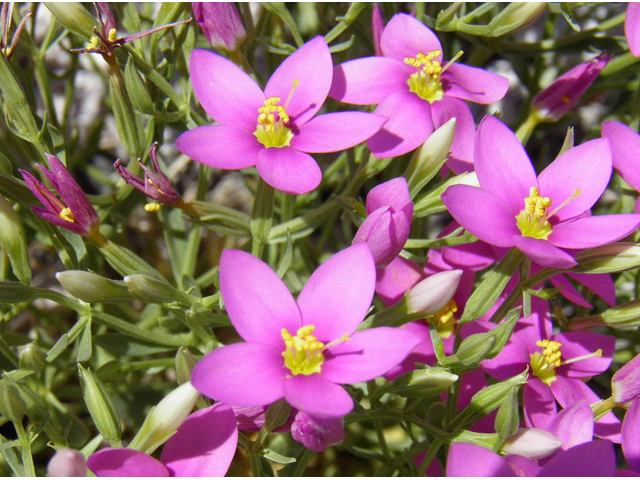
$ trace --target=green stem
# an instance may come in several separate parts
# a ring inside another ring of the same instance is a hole
[[[256,194],[254,202],[250,227],[253,239],[252,248],[252,254],[258,258],[260,258],[269,237],[273,220],[273,216],[275,193],[274,188],[269,185],[261,178],[259,178]]]
[[[301,457],[297,462],[296,468],[294,472],[293,476],[298,477],[302,476],[308,464],[315,454],[313,451],[306,449],[305,450]]]
[[[596,421],[614,408],[620,406],[614,401],[613,397],[609,397],[609,398],[601,401],[592,406],[592,410],[594,417]]]
[[[536,127],[541,121],[541,117],[533,110],[529,115],[525,121],[517,130],[515,134],[522,144],[525,147],[531,135]]]
[[[28,477],[36,477],[35,468],[33,463],[33,459],[31,451],[31,445],[27,434],[21,422],[14,422],[14,426],[18,435],[19,440],[21,445],[22,460],[24,469],[24,475]]]
[[[430,446],[428,449],[424,459],[421,464],[418,473],[419,476],[425,476],[425,472],[433,460],[440,449],[443,445],[442,441],[436,439]]]

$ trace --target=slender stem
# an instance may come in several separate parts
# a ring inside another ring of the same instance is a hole
[[[532,111],[523,124],[519,126],[516,132],[516,137],[519,139],[523,146],[527,146],[526,145],[531,135],[536,127],[541,121],[539,115],[535,114],[537,113]]]
[[[426,453],[425,457],[420,466],[418,474],[420,476],[424,476],[426,470],[433,460],[440,449],[443,445],[443,441],[436,439],[430,446]]]
[[[308,464],[315,454],[313,451],[306,449],[301,457],[297,462],[297,465],[293,476],[298,477],[302,476]]]
[[[18,435],[21,444],[21,448],[22,456],[23,466],[25,470],[24,475],[28,477],[36,477],[35,470],[31,449],[31,445],[27,434],[21,422],[17,421],[19,422],[14,422],[14,426]]]
[[[252,250],[252,254],[258,258],[260,258],[269,236],[273,220],[273,212],[274,208],[275,192],[274,188],[270,186],[259,177],[256,195],[254,202],[250,227],[253,238]]]

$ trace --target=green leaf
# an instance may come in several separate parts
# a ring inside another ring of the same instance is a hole
[[[282,455],[272,450],[266,448],[262,451],[265,458],[275,463],[280,464],[289,464],[294,463],[297,461],[295,457],[290,457]]]
[[[264,2],[262,5],[266,10],[278,16],[289,29],[296,43],[297,47],[301,47],[304,43],[296,23],[283,2]]]
[[[126,65],[124,77],[126,86],[129,91],[130,96],[133,107],[138,111],[145,114],[153,114],[154,110],[151,97],[144,81],[135,67],[133,60],[129,58]]]
[[[24,284],[29,286],[32,276],[30,265],[27,253],[27,243],[24,229],[19,217],[10,204],[0,195],[0,242],[7,253],[15,276]]]
[[[520,422],[518,397],[517,392],[517,388],[513,388],[499,408],[495,420],[495,429],[502,439],[506,439],[512,435],[518,430]]]
[[[116,357],[121,357],[126,356],[137,357],[151,355],[159,353],[173,351],[176,347],[159,346],[145,343],[127,336],[119,334],[108,334],[98,335],[94,340],[95,344],[103,348]]]
[[[92,352],[92,341],[91,320],[90,316],[85,325],[78,345],[78,349],[76,359],[77,362],[84,362],[91,358]]]

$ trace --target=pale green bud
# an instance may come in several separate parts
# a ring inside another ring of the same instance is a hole
[[[502,449],[506,454],[513,454],[523,456],[533,460],[544,458],[552,454],[562,446],[562,441],[548,431],[535,428],[521,428],[504,442]]]
[[[440,170],[447,159],[454,138],[456,125],[456,119],[452,118],[447,122],[432,133],[422,146],[415,151],[404,175],[407,179],[411,198],[413,199],[419,192]]]
[[[120,420],[116,412],[112,402],[103,385],[91,371],[78,364],[79,373],[84,400],[95,425],[100,433],[104,438],[113,447],[121,447],[121,433]]]
[[[24,285],[29,285],[32,276],[27,253],[26,239],[24,229],[19,217],[10,204],[6,201],[4,197],[0,195],[0,242],[8,254],[14,274]]]
[[[27,411],[27,406],[22,398],[18,389],[13,385],[2,384],[0,387],[0,414],[14,423],[21,422]]]
[[[618,272],[634,268],[640,267],[640,245],[628,242],[618,242],[607,245],[584,250],[574,256],[579,265],[572,268],[572,271],[588,273],[594,274],[599,273],[611,273]]]
[[[458,380],[458,376],[451,373],[446,369],[438,367],[427,367],[427,368],[415,370],[407,373],[394,380],[394,384],[391,388],[392,392],[398,395],[406,398],[419,397],[423,398],[438,395],[448,389],[454,382]]]
[[[492,36],[500,36],[519,28],[525,27],[536,20],[544,11],[547,6],[547,2],[512,2],[490,21],[489,26],[492,32]]]
[[[125,302],[133,300],[133,298],[124,282],[120,281],[111,280],[94,273],[80,270],[70,270],[57,273],[56,277],[66,291],[75,297],[88,303],[103,302]]]
[[[21,368],[39,371],[44,365],[46,354],[35,342],[32,342],[19,348],[19,364]]]
[[[143,274],[133,274],[124,277],[124,281],[127,285],[131,294],[137,299],[146,303],[168,303],[177,302],[190,307],[196,300],[194,297],[178,290],[162,280],[159,280]]]
[[[191,372],[195,366],[196,362],[193,356],[187,347],[180,347],[176,353],[175,362],[176,375],[178,384],[182,385],[183,384],[189,382],[191,378]]]

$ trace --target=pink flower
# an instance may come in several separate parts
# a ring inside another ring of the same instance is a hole
[[[613,167],[632,188],[640,193],[640,170],[637,165],[638,159],[638,152],[640,148],[640,135],[635,131],[626,125],[616,121],[609,121],[603,123],[601,127],[602,133],[602,137],[610,141]],[[636,201],[635,211],[640,213],[640,200]]]
[[[367,196],[366,203],[367,218],[362,224],[354,237],[353,244],[366,242],[372,251],[377,268],[382,268],[388,265],[402,250],[409,236],[410,232],[414,206],[410,196],[406,178],[399,177],[374,187]]]
[[[363,112],[337,112],[313,117],[321,108],[328,94],[333,74],[331,57],[328,46],[322,37],[316,37],[301,47],[278,67],[267,84],[264,91],[241,69],[221,56],[204,50],[195,50],[192,54],[190,64],[191,79],[195,94],[205,110],[220,125],[202,126],[184,133],[177,140],[177,149],[200,163],[226,170],[237,170],[256,166],[261,177],[271,186],[286,193],[303,194],[314,190],[323,178],[319,166],[309,153],[333,152],[350,148],[364,141],[380,129],[387,118]]]
[[[236,250],[224,250],[220,264],[220,290],[231,322],[245,342],[218,348],[204,357],[195,367],[192,378],[193,386],[209,397],[238,406],[258,406],[270,404],[284,397],[295,408],[317,418],[341,418],[353,409],[353,400],[340,385],[372,380],[385,373],[404,359],[419,341],[414,335],[401,329],[384,327],[355,332],[370,307],[374,291],[375,267],[367,245],[355,245],[336,254],[320,266],[311,276],[296,301],[282,281],[269,266],[247,253]]]
[[[298,412],[291,426],[291,433],[294,440],[301,443],[307,448],[315,452],[322,452],[333,445],[337,445],[343,442],[345,437],[343,423],[342,419],[337,418],[319,419],[313,417],[303,412]]]
[[[23,170],[19,170],[27,185],[34,194],[43,204],[45,208],[33,206],[30,208],[39,216],[49,222],[83,236],[90,236],[98,233],[100,222],[99,217],[85,194],[64,165],[57,157],[47,154],[51,170],[38,164],[37,167],[41,170],[60,198],[56,197],[47,187],[30,173]]]
[[[636,2],[629,2],[626,12],[625,22],[624,26],[625,36],[627,40],[629,48],[633,56],[640,57],[640,4]]]
[[[98,477],[163,476],[198,476],[215,477],[224,476],[227,471],[235,453],[238,439],[238,432],[235,416],[230,406],[222,404],[217,404],[211,407],[197,411],[189,416],[167,442],[164,447],[159,461],[153,457],[142,452],[126,448],[106,448],[91,455],[86,465]]]
[[[537,177],[532,165],[522,145],[511,131],[495,117],[485,117],[478,128],[475,151],[475,169],[481,188],[462,185],[450,186],[441,197],[451,214],[460,225],[485,242],[498,247],[516,247],[540,266],[569,269],[577,263],[566,249],[574,250],[595,247],[619,240],[633,231],[640,222],[640,216],[633,214],[590,216],[590,210],[607,186],[611,173],[611,156],[608,142],[602,139],[593,140],[569,150],[562,154]]]
[[[230,51],[234,51],[238,49],[246,37],[246,31],[243,25],[239,14],[235,6],[232,2],[192,2],[192,7],[195,19],[201,28],[210,44],[215,48],[220,48]]]
[[[532,103],[537,115],[544,121],[557,121],[570,110],[589,87],[595,80],[601,71],[607,64],[612,57],[610,55],[602,54],[597,57],[587,62],[581,63],[556,79],[551,85],[544,89],[535,96]]]
[[[433,131],[451,118],[456,117],[456,136],[452,149],[452,156],[458,159],[472,158],[473,144],[474,120],[469,108],[461,99],[483,104],[488,104],[500,100],[507,92],[509,82],[506,78],[480,69],[451,62],[443,65],[442,46],[432,31],[418,20],[406,14],[397,14],[388,23],[381,35],[381,49],[384,56],[362,58],[350,61],[336,67],[330,96],[343,102],[360,105],[379,104],[374,113],[390,118],[383,128],[368,141],[369,149],[379,158],[395,157],[411,151],[423,143]]]

